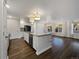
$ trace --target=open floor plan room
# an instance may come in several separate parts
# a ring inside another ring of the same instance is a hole
[[[0,59],[79,59],[79,0],[0,0]]]

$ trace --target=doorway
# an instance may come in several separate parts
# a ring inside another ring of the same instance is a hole
[[[8,0],[0,0],[0,59],[8,59],[7,56],[8,56],[7,53],[8,48],[9,44],[9,35],[7,31],[7,22],[6,18],[7,14],[6,1]]]

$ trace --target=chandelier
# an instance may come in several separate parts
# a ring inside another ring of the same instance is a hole
[[[29,16],[30,22],[33,23],[35,22],[33,21],[40,20],[42,13],[42,11],[38,8],[37,8],[33,10],[32,11]]]

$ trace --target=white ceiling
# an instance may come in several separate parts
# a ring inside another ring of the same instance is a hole
[[[9,6],[10,4],[10,8],[6,9],[8,10],[8,14],[16,16],[24,16],[28,15],[31,10],[35,8],[39,8],[43,10],[45,12],[43,13],[48,13],[53,17],[72,17],[70,18],[75,17],[79,17],[78,14],[79,16],[79,0],[8,0],[7,3]]]

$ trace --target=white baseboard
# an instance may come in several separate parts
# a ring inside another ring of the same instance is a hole
[[[50,46],[40,51],[37,51],[36,54],[39,55],[43,53],[52,47]]]

